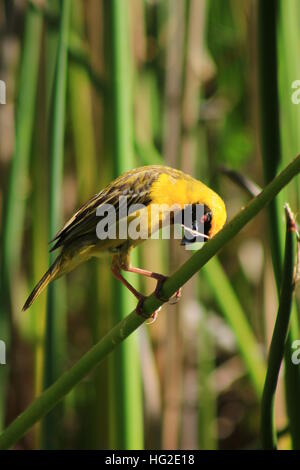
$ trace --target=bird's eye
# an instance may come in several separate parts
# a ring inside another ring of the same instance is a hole
[[[205,235],[210,235],[210,233],[212,222],[212,213],[209,209],[204,215],[203,217],[204,221],[204,231]]]
[[[206,223],[210,223],[212,219],[211,211],[210,213],[209,211],[206,215],[205,213],[204,220]]]
[[[207,223],[208,225],[211,221],[212,219],[212,217],[210,212],[207,212],[209,213],[204,214],[201,219],[202,224],[203,223]]]

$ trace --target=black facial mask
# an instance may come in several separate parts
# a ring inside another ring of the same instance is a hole
[[[188,206],[184,209],[183,220],[191,220],[191,226],[185,224],[187,229],[191,229],[203,234],[207,236],[205,237],[200,235],[198,236],[194,236],[187,230],[185,230],[183,239],[181,241],[181,245],[184,246],[198,242],[207,242],[208,238],[211,227],[212,219],[212,213],[208,206],[202,205],[202,210],[197,210],[197,204],[193,204]],[[187,215],[187,217],[184,216]]]

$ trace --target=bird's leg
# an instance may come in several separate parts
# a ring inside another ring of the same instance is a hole
[[[143,276],[148,277],[155,279],[159,281],[161,280],[163,281],[167,279],[167,277],[161,274],[136,267],[129,266],[127,267],[122,268],[122,269],[128,272],[130,272],[138,274]]]
[[[129,253],[122,253],[115,256],[113,258],[111,266],[111,271],[115,278],[122,282],[123,285],[138,299],[138,303],[136,309],[137,314],[144,316],[148,318],[148,315],[143,315],[142,310],[143,304],[146,297],[134,288],[121,274],[121,270],[134,273],[155,279],[157,280],[157,285],[155,290],[155,294],[158,299],[164,302],[171,300],[169,299],[165,299],[159,296],[161,288],[167,277],[161,274],[143,269],[130,266],[130,262]],[[176,301],[180,298],[181,294],[181,290],[178,290],[172,298]],[[150,316],[155,320],[159,311],[161,307]]]
[[[138,303],[136,309],[137,314],[144,316],[148,319],[148,315],[143,315],[142,310],[143,303],[145,299],[145,296],[135,289],[122,275],[120,271],[120,267],[112,263],[111,268],[112,273],[116,279],[120,281],[138,300]],[[153,315],[157,314],[156,313],[155,311],[152,315]]]
[[[168,302],[171,304],[175,304],[180,300],[182,293],[182,291],[180,287],[171,298],[166,298],[162,296],[161,292],[164,282],[169,278],[165,276],[161,276],[158,280],[156,288],[154,294],[158,299],[164,302]]]
[[[116,279],[122,282],[122,283],[138,300],[141,300],[141,298],[145,298],[145,296],[135,289],[122,275],[120,271],[120,268],[115,265],[113,265],[112,263],[111,268],[112,273]]]
[[[160,300],[164,302],[167,302],[171,299],[167,298],[163,298],[160,294],[163,285],[167,278],[165,275],[158,273],[139,268],[130,266],[126,266],[128,267],[122,268],[122,269],[128,272],[130,272],[145,276],[145,277],[149,277],[157,280],[157,283],[156,288],[154,293],[156,297]],[[181,289],[180,289],[170,298],[175,300],[176,301],[171,303],[176,303],[181,297]]]
[[[131,293],[138,299],[138,303],[136,309],[136,313],[148,319],[148,315],[144,314],[142,309],[145,298],[145,296],[134,288],[121,274],[121,269],[125,271],[130,271],[129,266],[130,268],[130,261],[129,252],[123,252],[113,257],[111,266],[111,270],[115,278],[122,282],[125,287],[128,288]],[[156,315],[157,317],[158,310],[156,310],[151,316],[155,321]]]

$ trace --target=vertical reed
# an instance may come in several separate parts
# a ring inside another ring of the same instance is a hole
[[[280,136],[280,121],[278,99],[278,77],[277,42],[278,0],[258,3],[258,41],[260,108],[260,119],[262,154],[265,181],[267,183],[273,179],[278,171],[282,162]],[[286,389],[286,400],[294,449],[300,447],[300,409],[297,398],[300,392],[300,372],[291,362],[291,346],[293,339],[298,337],[299,331],[296,308],[294,303],[292,311],[290,332],[287,339],[285,363],[286,367],[285,381]],[[283,232],[281,224],[281,213],[278,199],[272,202],[268,209],[269,235],[274,272],[278,293],[280,289],[281,282],[283,243]]]
[[[20,78],[16,111],[15,132],[15,149],[12,159],[6,198],[2,223],[3,231],[1,249],[1,269],[0,304],[0,325],[1,339],[5,341],[9,350],[11,327],[11,299],[15,279],[19,273],[24,222],[26,196],[28,185],[28,166],[32,140],[39,61],[42,29],[42,19],[29,3],[26,15],[23,48],[20,69]],[[8,367],[0,369],[0,430],[3,426],[5,417],[5,395]]]
[[[50,198],[49,231],[50,239],[52,239],[61,224],[62,190],[63,166],[65,121],[66,90],[67,70],[67,54],[71,5],[70,0],[60,1],[59,34],[56,56],[53,89],[50,101],[50,151],[49,155],[50,159]],[[45,388],[49,387],[58,377],[62,367],[65,341],[64,334],[64,314],[61,308],[61,296],[58,296],[57,284],[50,284],[48,291],[48,299],[46,323],[46,331],[44,385]],[[55,447],[57,435],[57,421],[52,413],[44,419],[43,434],[43,445],[47,448],[51,448]],[[50,263],[52,263],[56,257],[56,253],[51,253],[50,258]]]
[[[113,155],[114,177],[134,166],[133,149],[133,127],[131,48],[129,37],[129,3],[118,0],[111,0],[109,7],[110,22],[111,28],[112,78],[113,122],[112,126],[113,134]],[[110,403],[111,417],[111,448],[126,449],[138,449],[143,448],[143,411],[139,356],[136,336],[132,336],[119,349],[114,352],[111,363],[110,375],[111,397]],[[131,293],[118,282],[114,282],[113,322],[115,323],[123,318],[128,311],[135,306],[136,302]],[[133,257],[131,263],[135,262]]]

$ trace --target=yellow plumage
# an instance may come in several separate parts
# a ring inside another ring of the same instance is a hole
[[[211,238],[222,228],[226,220],[226,210],[223,200],[213,191],[201,182],[178,170],[164,166],[154,165],[134,169],[120,176],[88,201],[73,215],[52,241],[55,243],[51,251],[61,247],[62,249],[55,261],[31,293],[24,305],[23,310],[27,309],[46,286],[52,281],[72,270],[80,264],[93,256],[99,256],[105,253],[113,254],[112,265],[112,272],[120,280],[142,301],[143,296],[132,287],[121,275],[121,269],[152,277],[161,282],[166,278],[159,274],[131,267],[129,258],[130,250],[145,239],[134,239],[129,236],[126,240],[117,238],[113,239],[99,240],[96,233],[96,229],[99,218],[96,213],[96,209],[110,203],[115,208],[117,217],[120,209],[119,204],[120,198],[126,196],[129,210],[135,204],[142,204],[146,207],[124,218],[127,225],[139,216],[141,228],[145,236],[150,234],[154,208],[158,205],[165,205],[165,209],[160,211],[159,225],[151,229],[157,229],[169,213],[168,208],[176,204],[182,209],[187,205],[202,204],[209,213],[209,231],[206,235]]]

